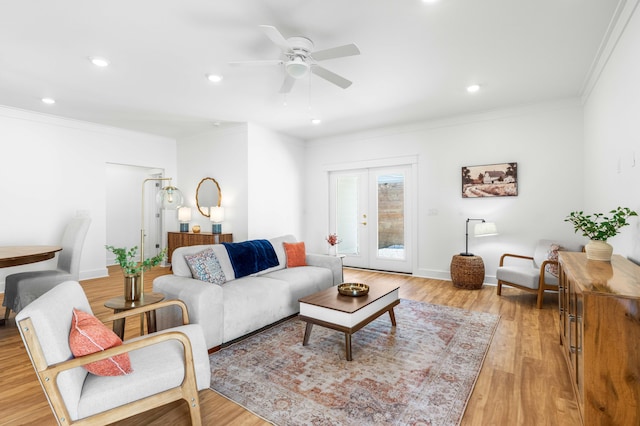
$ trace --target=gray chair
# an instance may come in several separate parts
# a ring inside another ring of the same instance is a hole
[[[499,266],[496,273],[497,282],[497,295],[501,295],[503,285],[511,286],[526,291],[537,294],[537,308],[541,309],[545,291],[558,291],[558,277],[554,270],[558,268],[557,253],[550,253],[552,244],[560,246],[560,250],[571,251],[582,251],[581,246],[563,243],[555,240],[544,239],[537,242],[533,255],[527,255],[506,253],[501,256]],[[518,259],[522,260],[517,263],[511,260],[507,266],[507,259]]]
[[[120,345],[92,354],[74,358],[70,346],[69,339],[74,308],[92,314],[91,308],[81,285],[75,281],[67,281],[56,286],[29,305],[16,315],[16,322],[27,351],[57,422],[62,425],[85,424],[109,424],[173,401],[185,400],[188,405],[192,424],[201,425],[201,417],[198,391],[210,387],[211,373],[206,345],[201,326],[197,324],[188,324],[188,316],[184,302],[171,300],[102,317],[101,321],[111,321],[130,316],[136,316],[158,307],[178,305],[183,310],[183,325],[125,341]],[[129,354],[132,372],[118,376],[100,376],[90,373],[82,366],[92,362],[106,359],[125,352]]]
[[[2,305],[6,307],[4,319],[8,319],[11,311],[18,313],[26,306],[58,284],[70,280],[78,281],[82,248],[91,221],[90,217],[74,217],[66,227],[61,242],[62,250],[58,255],[57,265],[56,269],[48,270],[27,271],[9,275],[5,279],[5,292]]]

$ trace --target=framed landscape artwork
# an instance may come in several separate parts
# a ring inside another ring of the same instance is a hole
[[[518,196],[517,173],[517,162],[505,163],[462,167],[462,198],[468,198],[514,196]]]

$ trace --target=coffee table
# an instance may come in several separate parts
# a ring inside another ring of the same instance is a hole
[[[314,324],[318,325],[345,333],[345,345],[347,362],[352,360],[351,335],[386,312],[389,313],[392,325],[397,326],[393,309],[399,302],[398,285],[389,283],[377,283],[370,286],[369,293],[363,296],[353,297],[339,294],[336,286],[300,299],[300,311],[299,318],[307,323],[303,340],[303,346],[307,345]]]

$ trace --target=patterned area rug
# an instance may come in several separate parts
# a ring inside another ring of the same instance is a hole
[[[314,325],[308,346],[301,346],[306,323],[294,318],[225,348],[211,355],[212,389],[276,425],[456,425],[460,422],[500,316],[402,299],[395,309],[397,327],[392,327],[387,313],[352,335],[353,362],[346,361],[344,334]]]

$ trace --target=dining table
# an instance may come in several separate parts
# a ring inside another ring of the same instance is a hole
[[[31,245],[27,246],[0,246],[0,268],[15,266],[39,262],[51,259],[55,256],[55,253],[61,251],[62,247],[58,246],[40,245]]]
[[[53,258],[57,252],[61,251],[62,247],[58,246],[40,245],[30,245],[28,246],[0,246],[0,268],[29,264],[48,260]],[[0,325],[4,325],[5,321],[4,319],[0,319]]]

